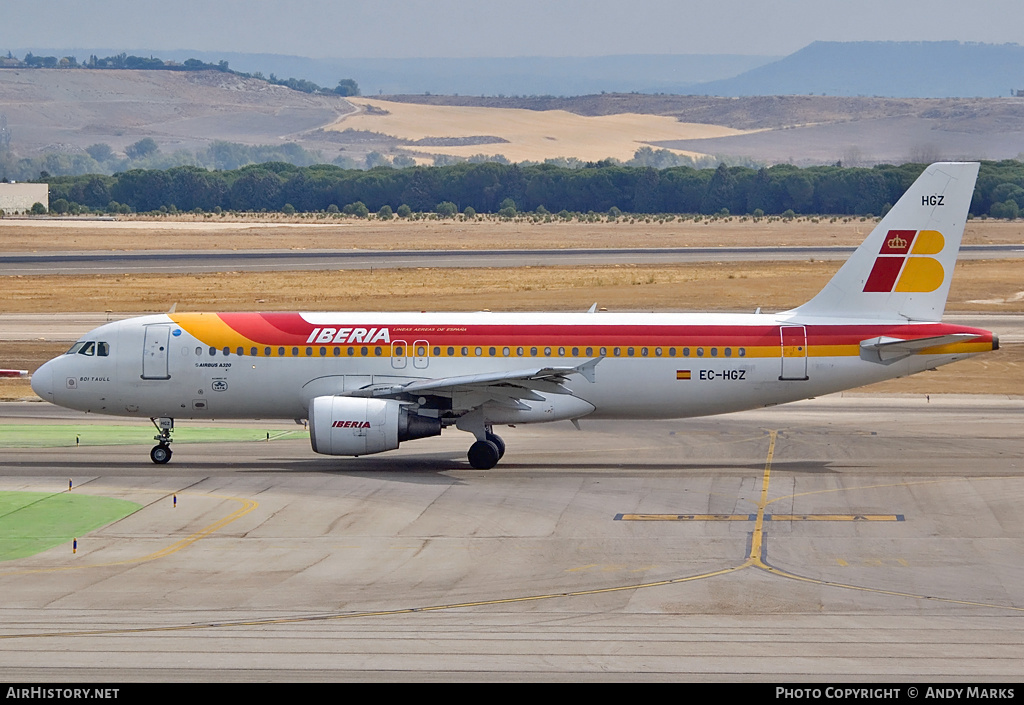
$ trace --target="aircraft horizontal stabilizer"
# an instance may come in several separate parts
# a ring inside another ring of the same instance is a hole
[[[952,334],[914,339],[902,339],[882,336],[860,342],[861,358],[866,360],[887,363],[898,360],[927,349],[958,342],[964,342],[981,337],[977,335],[965,333],[961,334]]]

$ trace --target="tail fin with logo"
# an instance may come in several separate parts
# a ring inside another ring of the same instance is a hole
[[[832,317],[924,321],[941,321],[980,164],[972,162],[958,163],[948,162],[931,164],[912,185],[825,287],[809,302],[789,312],[797,317]]]

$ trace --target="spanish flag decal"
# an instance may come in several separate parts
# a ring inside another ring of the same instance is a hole
[[[691,380],[691,370],[677,370],[676,375],[676,380]]]

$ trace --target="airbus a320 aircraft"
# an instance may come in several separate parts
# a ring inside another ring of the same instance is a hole
[[[936,163],[927,168],[819,294],[802,306],[776,314],[649,313],[274,313],[184,313],[146,316],[107,324],[88,333],[65,354],[44,364],[31,379],[36,394],[58,405],[94,413],[150,418],[159,431],[150,456],[155,463],[168,463],[174,419],[247,418],[308,419],[313,451],[327,455],[358,456],[396,449],[401,442],[438,435],[450,425],[475,435],[467,457],[475,469],[495,467],[506,447],[492,429],[495,425],[587,419],[682,418],[731,412],[812,397],[919,372],[998,348],[998,340],[990,331],[940,323],[980,165],[976,163]]]

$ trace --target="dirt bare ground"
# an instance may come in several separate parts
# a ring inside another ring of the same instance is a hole
[[[857,246],[877,223],[874,219],[848,218],[802,218],[789,221],[761,219],[673,220],[622,218],[615,221],[586,222],[572,221],[535,222],[525,218],[506,220],[492,218],[429,220],[389,220],[346,218],[263,217],[249,219],[213,216],[185,216],[174,219],[141,217],[114,221],[63,219],[0,219],[0,249],[6,253],[101,250],[361,249],[400,250],[417,249],[494,249],[757,246]],[[973,220],[968,223],[964,237],[964,244],[1024,244],[1024,221]]]

